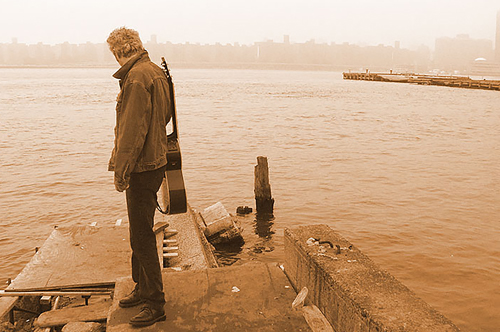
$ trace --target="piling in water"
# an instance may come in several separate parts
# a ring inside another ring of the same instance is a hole
[[[271,189],[269,181],[269,174],[267,157],[259,156],[257,159],[257,164],[255,167],[255,176],[254,189],[256,204],[256,210],[258,214],[272,214],[273,212],[274,200],[271,194]]]

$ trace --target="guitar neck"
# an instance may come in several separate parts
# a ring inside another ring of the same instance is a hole
[[[178,139],[178,131],[177,118],[176,109],[175,98],[174,85],[169,71],[168,66],[164,57],[162,57],[162,61],[161,65],[168,82],[169,86],[169,92],[171,100],[172,108],[172,133],[168,134],[167,138],[172,139]]]
[[[175,100],[173,82],[169,82],[171,100],[172,104],[172,132],[167,136],[170,138],[178,139],[178,131],[177,118]]]

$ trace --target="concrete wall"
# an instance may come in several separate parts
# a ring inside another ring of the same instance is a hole
[[[378,267],[365,255],[345,239],[324,225],[313,225],[285,231],[285,272],[297,290],[307,287],[309,291],[308,299],[321,310],[336,332],[422,331],[429,332],[460,331],[453,323],[422,300],[392,276]],[[334,248],[327,243],[320,245],[306,243],[311,238],[329,241]]]

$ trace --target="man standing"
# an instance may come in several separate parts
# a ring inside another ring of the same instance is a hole
[[[119,80],[120,92],[117,98],[116,113],[115,141],[108,169],[114,172],[114,182],[116,190],[120,192],[126,191],[126,198],[129,222],[130,241],[132,252],[132,278],[136,285],[132,293],[119,301],[119,305],[125,308],[143,304],[141,312],[130,320],[130,324],[137,326],[147,326],[166,319],[164,308],[165,303],[161,270],[157,253],[156,240],[153,228],[155,211],[157,203],[157,193],[164,177],[167,161],[167,139],[166,126],[172,116],[172,107],[168,83],[164,71],[149,60],[148,52],[144,49],[138,33],[134,30],[123,27],[113,30],[107,40],[108,46],[121,67],[113,76]]]

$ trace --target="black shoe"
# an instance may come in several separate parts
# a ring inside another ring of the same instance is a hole
[[[128,308],[136,306],[145,302],[145,300],[140,297],[139,298],[138,292],[134,289],[128,296],[124,298],[119,301],[119,306],[123,308]]]
[[[130,319],[130,324],[135,327],[143,327],[152,325],[159,321],[165,321],[166,317],[165,312],[163,308],[159,309],[154,308],[149,305],[144,305],[142,308],[140,313]]]

